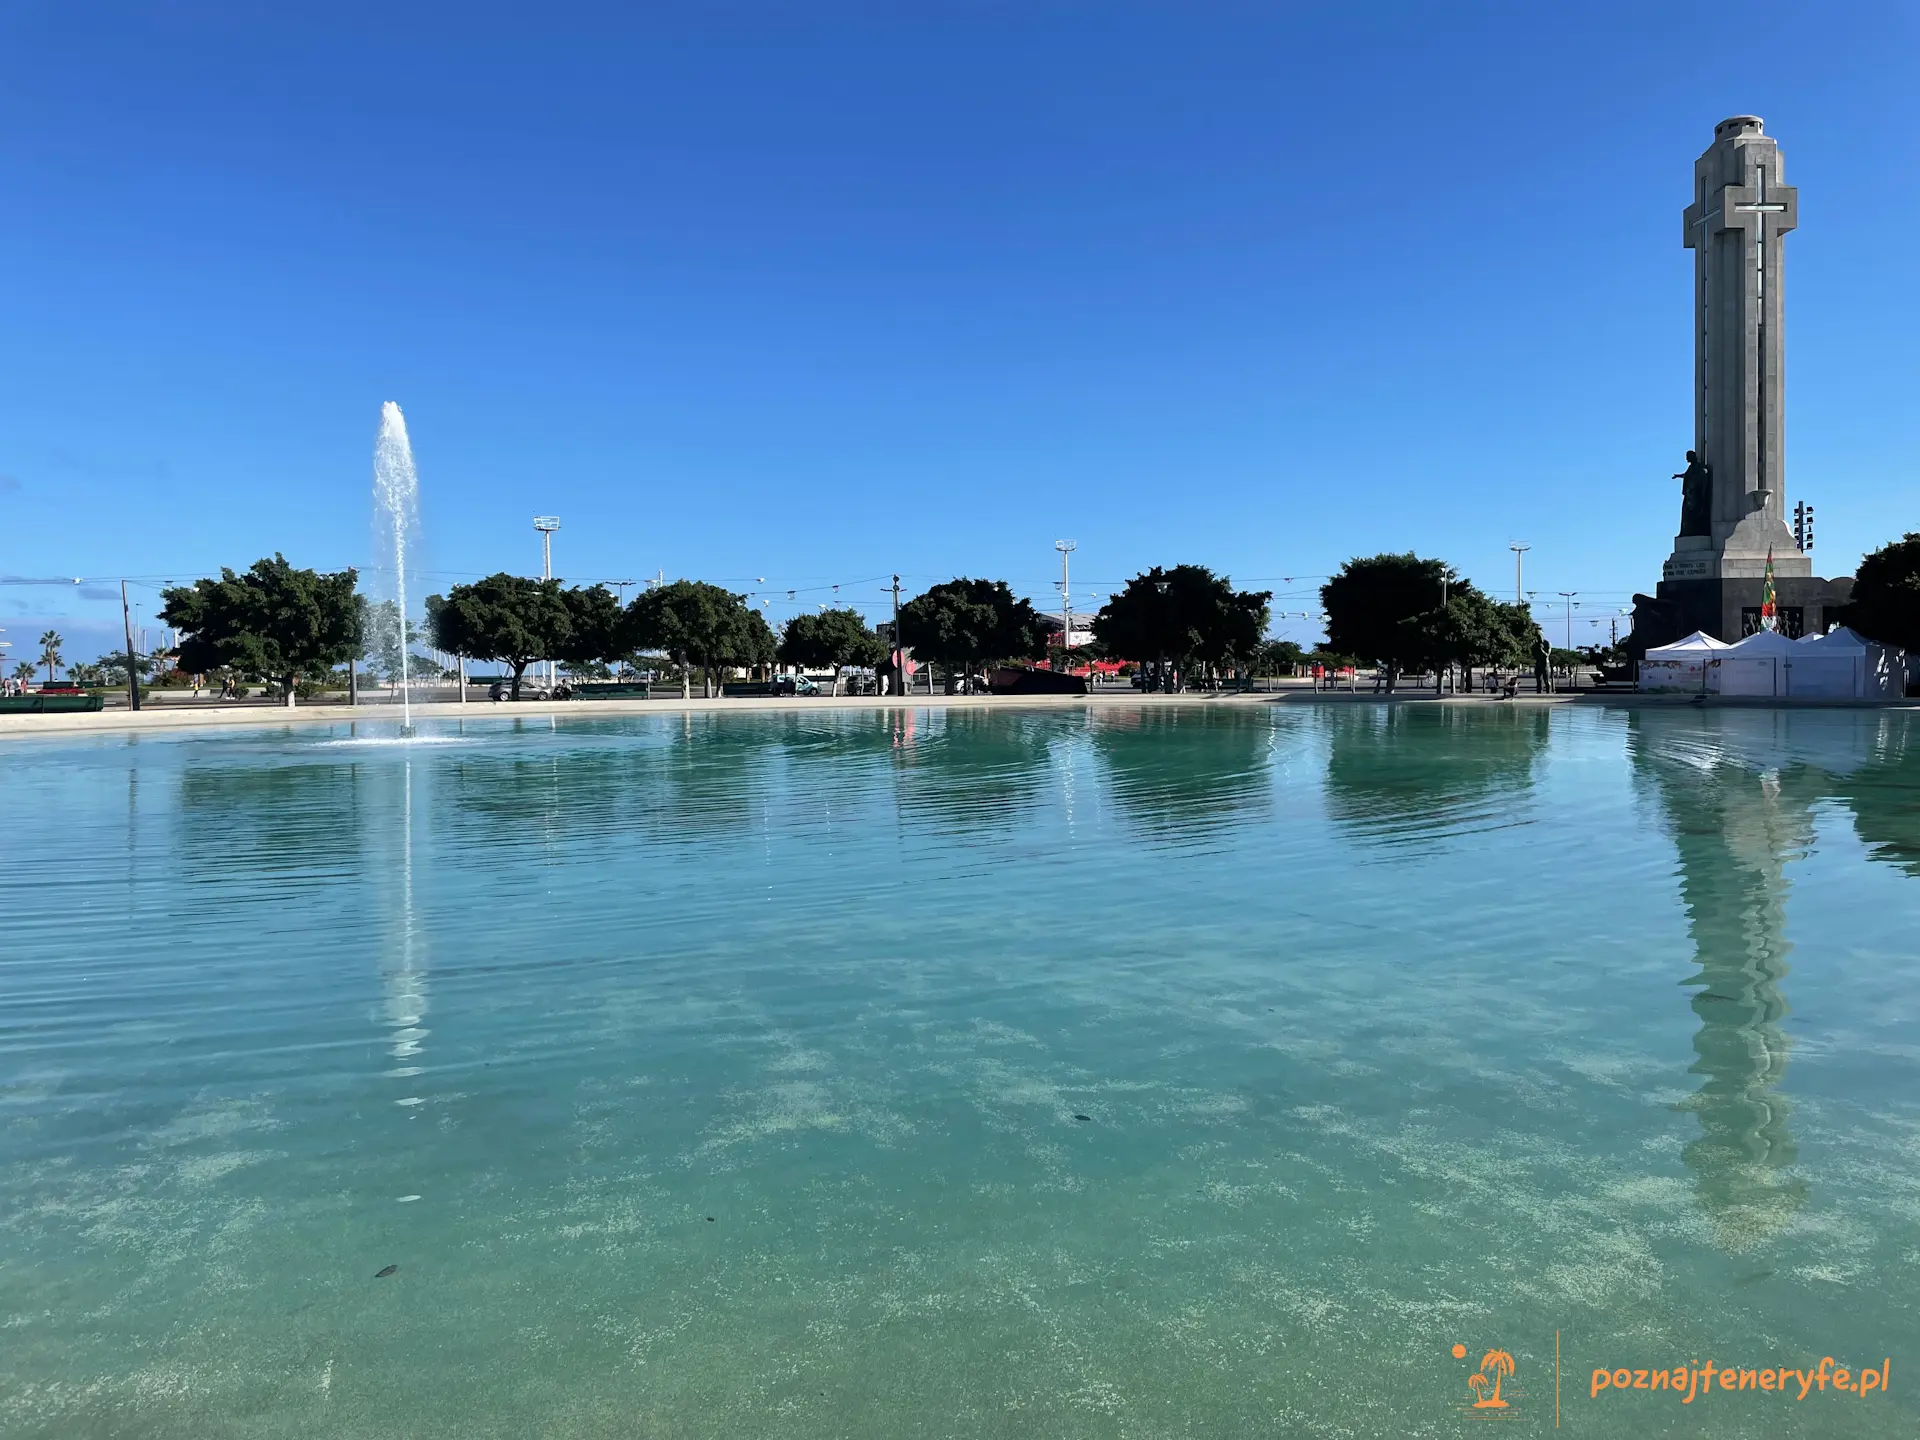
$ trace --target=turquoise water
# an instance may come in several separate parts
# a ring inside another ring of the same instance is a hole
[[[429,726],[408,746],[377,725],[16,742],[0,750],[6,808],[0,981],[0,1432],[8,1436],[1447,1436],[1484,1418],[1551,1430],[1557,1330],[1568,1435],[1912,1435],[1920,1421],[1920,959],[1920,734],[1904,713],[1548,710],[1488,704],[682,715]],[[1889,1394],[1589,1392],[1594,1367],[1812,1366],[1889,1362]],[[1472,1410],[1467,1381],[1489,1349],[1512,1356],[1503,1411]]]

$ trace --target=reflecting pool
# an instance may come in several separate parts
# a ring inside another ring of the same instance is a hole
[[[5,895],[0,967],[0,1435],[50,1436],[1447,1436],[1486,1416],[1551,1430],[1577,1435],[1908,1435],[1920,1425],[1920,733],[1904,712],[1545,709],[1493,704],[768,712],[425,724],[411,745],[380,725],[13,742],[0,749]],[[1592,1390],[1595,1369],[1815,1367],[1889,1364],[1886,1393]]]

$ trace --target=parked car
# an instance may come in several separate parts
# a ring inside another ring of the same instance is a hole
[[[565,685],[559,686],[552,698],[544,687],[524,678],[520,687],[519,700],[524,701],[557,698],[570,698]],[[509,678],[496,679],[489,688],[489,698],[494,701],[502,701],[512,698],[512,683]]]

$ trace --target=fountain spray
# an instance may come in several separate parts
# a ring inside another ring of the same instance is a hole
[[[396,402],[384,402],[374,456],[375,529],[383,560],[391,559],[403,713],[402,734],[411,735],[409,655],[408,649],[406,568],[407,554],[418,526],[418,481],[403,413]]]

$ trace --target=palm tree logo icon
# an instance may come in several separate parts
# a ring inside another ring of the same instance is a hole
[[[1501,1381],[1514,1373],[1515,1363],[1511,1354],[1500,1348],[1488,1351],[1480,1363],[1479,1372],[1468,1378],[1468,1389],[1476,1396],[1472,1408],[1481,1409],[1507,1408],[1510,1402],[1501,1397]],[[1491,1395],[1485,1393],[1490,1383]]]

